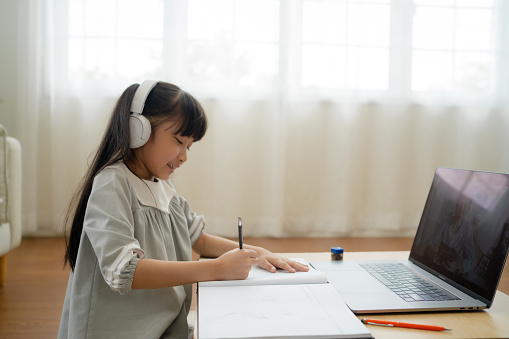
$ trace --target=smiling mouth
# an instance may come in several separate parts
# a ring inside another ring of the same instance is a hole
[[[177,170],[178,166],[175,166],[171,164],[168,164],[169,167],[175,170],[176,168]]]

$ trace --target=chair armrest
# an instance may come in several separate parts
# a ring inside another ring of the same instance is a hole
[[[9,197],[8,198],[8,219],[11,225],[11,249],[19,246],[22,236],[22,171],[21,146],[18,140],[12,137],[7,137],[8,161],[8,185],[7,185]]]

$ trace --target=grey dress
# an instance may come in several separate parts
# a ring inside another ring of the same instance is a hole
[[[106,168],[96,176],[88,203],[75,270],[70,275],[59,330],[58,338],[187,338],[188,332],[187,316],[191,300],[191,285],[145,290],[130,290],[137,262],[142,258],[176,261],[191,261],[192,246],[201,235],[204,227],[204,219],[193,212],[186,200],[178,196],[169,181],[145,181],[135,175],[121,162]]]

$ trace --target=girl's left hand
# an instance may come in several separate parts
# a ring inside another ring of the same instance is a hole
[[[264,249],[256,249],[258,255],[259,261],[258,266],[272,273],[276,272],[277,268],[283,269],[291,273],[295,273],[297,271],[301,271],[305,272],[309,270],[308,266],[280,256],[273,253]]]

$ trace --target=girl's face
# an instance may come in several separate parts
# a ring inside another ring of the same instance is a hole
[[[127,162],[127,164],[134,173],[142,179],[151,180],[155,177],[164,180],[169,179],[170,175],[187,160],[187,153],[195,140],[190,137],[185,137],[175,133],[179,126],[175,121],[169,121],[163,123],[157,127],[146,144],[139,148],[134,150],[136,160],[133,162]]]

